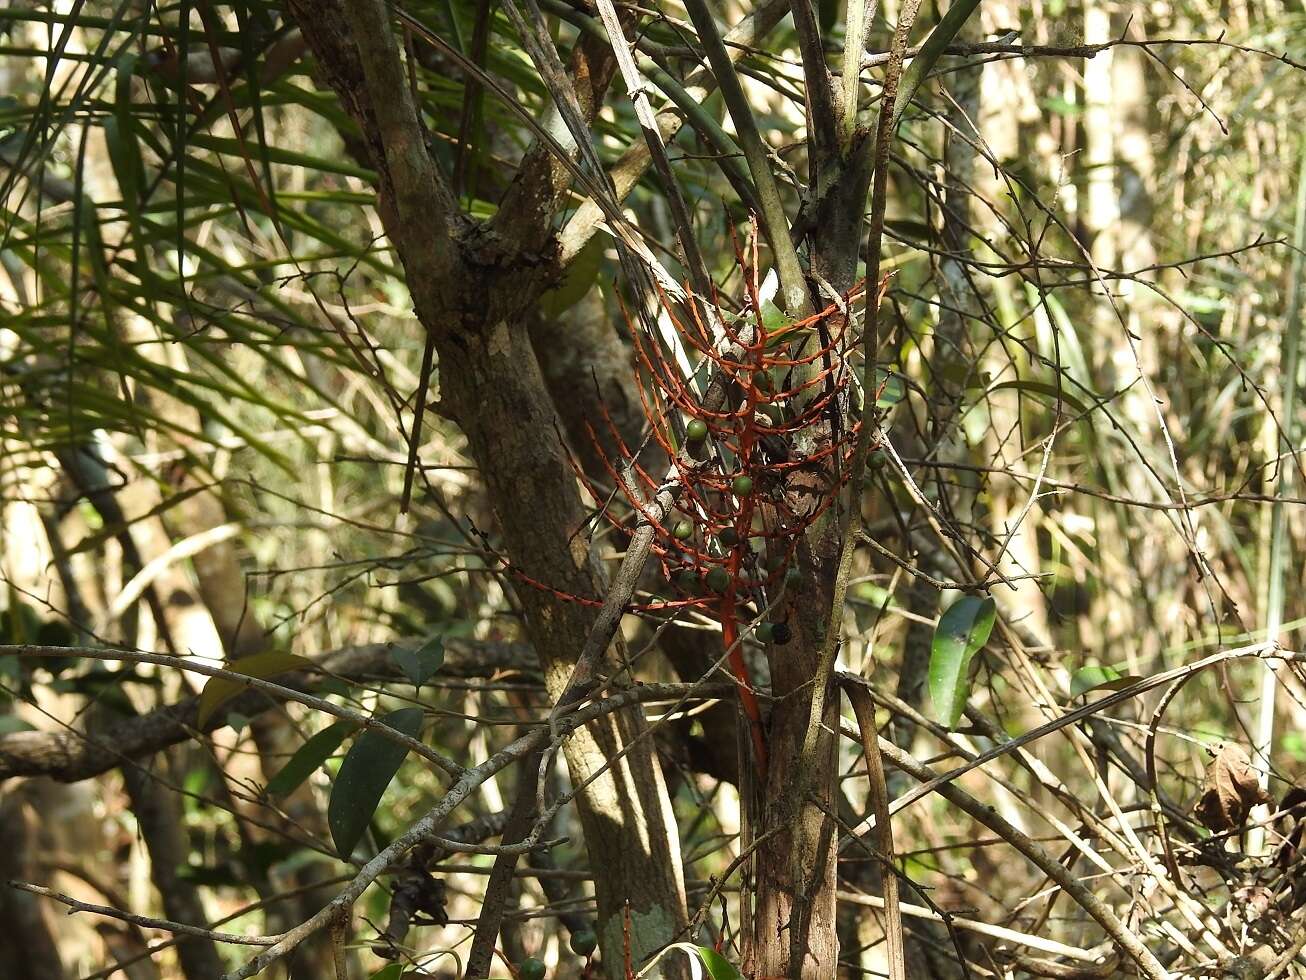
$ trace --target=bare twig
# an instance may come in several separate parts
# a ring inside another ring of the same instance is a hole
[[[859,683],[846,676],[842,678],[844,690],[857,718],[869,781],[869,796],[876,825],[877,850],[887,865],[882,872],[890,980],[907,980],[904,939],[897,875],[894,865],[894,843],[884,773],[876,738],[875,711],[865,682]]]
[[[247,980],[287,955],[353,905],[373,882],[395,864],[406,852],[429,838],[458,806],[465,802],[484,781],[549,744],[552,728],[540,727],[520,737],[479,765],[465,770],[432,808],[360,869],[346,887],[326,906],[312,917],[277,937],[275,944],[242,966],[226,974],[223,980]],[[557,738],[561,738],[590,721],[633,704],[682,696],[690,685],[676,684],[647,684],[625,689],[610,697],[586,705],[556,722]],[[546,814],[531,835],[515,848],[526,850],[539,846],[539,833],[548,822]]]
[[[21,658],[65,658],[71,656],[105,661],[153,664],[231,681],[241,687],[248,687],[283,700],[295,701],[313,709],[373,731],[427,760],[449,775],[461,775],[464,771],[462,766],[417,739],[400,732],[376,718],[291,687],[200,662],[196,659],[124,650],[88,648],[24,646],[0,647],[0,654],[13,654]]]
[[[1039,844],[996,812],[991,806],[986,806],[949,781],[940,782],[932,769],[918,762],[891,741],[880,737],[879,744],[882,753],[896,766],[928,786],[932,785],[951,803],[1000,836],[1061,886],[1073,900],[1101,925],[1106,932],[1137,965],[1141,973],[1150,980],[1170,980],[1171,975],[1136,934],[1130,931],[1108,906]]]
[[[42,886],[10,879],[7,886],[23,891],[53,899],[69,907],[69,914],[85,912],[117,919],[144,928],[158,929],[176,934],[204,938],[218,943],[238,945],[271,946],[278,940],[277,936],[246,935],[221,932],[202,927],[139,915],[110,907],[82,902],[67,895]]]

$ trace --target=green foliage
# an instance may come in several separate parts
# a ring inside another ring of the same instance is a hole
[[[541,297],[540,310],[546,317],[559,318],[593,289],[602,267],[604,255],[604,241],[596,236],[584,247],[570,265],[561,283]]]
[[[373,816],[385,791],[408,753],[405,747],[372,730],[366,730],[358,738],[347,754],[334,781],[327,811],[328,824],[338,853],[346,857],[352,854]],[[423,715],[421,708],[408,707],[383,715],[379,720],[395,730],[416,738],[420,732]]]
[[[296,752],[281,770],[267,784],[267,794],[274,798],[287,796],[296,789],[336,751],[345,739],[356,728],[350,721],[339,721],[314,734]]]
[[[727,960],[720,953],[709,947],[698,947],[697,952],[705,967],[711,980],[742,980],[742,976],[734,965]]]
[[[987,641],[994,625],[996,608],[992,598],[967,595],[959,598],[940,617],[932,642],[928,678],[936,718],[948,729],[954,728],[961,716],[970,688],[969,670],[972,659]]]
[[[522,639],[508,576],[465,530],[492,506],[456,427],[428,413],[413,524],[397,531],[390,518],[411,424],[413,376],[422,351],[401,262],[377,229],[375,179],[352,123],[310,59],[272,57],[292,26],[282,5],[260,0],[196,10],[96,1],[64,8],[12,3],[0,15],[10,91],[0,98],[0,422],[3,498],[63,527],[68,538],[36,593],[60,602],[54,567],[66,559],[96,603],[132,575],[118,539],[183,541],[190,507],[215,499],[241,532],[230,545],[247,580],[247,616],[281,649],[324,650],[437,631],[419,645],[389,651],[398,672],[316,681],[315,693],[356,704],[415,689],[435,710],[433,739],[461,760],[474,734],[497,751],[518,706],[486,691],[483,726],[459,713],[464,692],[442,675],[445,635]],[[1054,707],[1002,696],[1038,682],[1080,704],[1138,681],[1135,675],[1263,637],[1267,541],[1296,569],[1302,535],[1294,518],[1273,530],[1263,498],[1279,490],[1291,501],[1301,421],[1280,393],[1291,362],[1271,349],[1292,333],[1293,236],[1303,18],[1291,11],[1232,26],[1224,44],[1116,46],[1116,67],[1150,64],[1141,110],[1110,103],[1116,143],[1106,163],[1083,152],[1100,107],[1059,59],[1000,57],[988,64],[978,134],[952,116],[945,131],[927,105],[948,111],[969,69],[947,49],[976,4],[967,0],[917,28],[898,113],[886,267],[895,270],[874,366],[852,361],[902,462],[876,450],[862,501],[882,551],[858,550],[843,655],[890,678],[933,607],[914,574],[968,580],[979,563],[953,568],[935,533],[992,558],[1018,512],[1028,539],[1002,557],[1057,579],[1046,594],[1045,640],[1079,666],[1066,681],[1061,659],[991,663],[996,722],[1017,735]],[[412,87],[433,154],[474,222],[495,216],[533,138],[511,107],[413,36]],[[231,895],[321,856],[293,841],[245,843],[237,814],[213,804],[222,784],[209,758],[250,752],[249,719],[228,711],[244,682],[210,678],[198,700],[201,727],[225,716],[230,726],[201,751],[180,745],[191,861],[181,876]],[[180,673],[163,668],[71,669],[84,660],[0,656],[0,736],[32,727],[15,713],[21,700],[133,711],[182,699]],[[672,166],[732,323],[752,316],[733,263],[750,211],[733,156],[690,125],[671,144]],[[739,50],[791,217],[820,204],[807,178],[807,96],[790,21]],[[330,797],[329,830],[341,855],[356,851],[367,829],[391,832],[380,803],[425,804],[435,781],[390,740],[364,730],[345,756]],[[547,118],[555,102],[500,6],[445,0],[405,8],[488,73],[531,118]],[[1186,806],[1198,788],[1175,732],[1203,741],[1245,737],[1223,686],[1251,699],[1260,663],[1194,679],[1170,705],[1155,746],[1162,789]],[[938,720],[956,727],[996,616],[992,599],[966,595],[943,612],[933,637],[927,683]],[[618,320],[606,231],[601,229],[554,278],[533,316]],[[638,21],[639,63],[658,108],[681,72],[698,66],[675,12]],[[57,455],[98,440],[114,450],[111,486],[132,503],[122,520],[100,515],[84,492],[62,497]],[[271,802],[300,790],[356,730],[289,705],[289,717],[311,735],[267,782]],[[682,276],[661,176],[643,176],[622,202],[674,279]],[[10,596],[0,627],[5,644],[85,645],[87,633]],[[686,854],[718,873],[723,827],[692,786],[676,801]],[[615,85],[595,126],[594,147],[606,168],[642,140],[625,86]],[[895,817],[907,873],[927,880],[968,866]],[[1208,32],[1209,10],[1161,3],[1136,24],[1150,38]],[[582,5],[543,2],[561,55],[594,28]],[[204,552],[173,560],[155,582],[165,605],[204,576]],[[238,675],[271,680],[308,662],[272,651],[228,664]],[[1300,733],[1276,735],[1275,773],[1292,780],[1306,753]],[[680,574],[678,595],[716,602],[728,576]],[[241,56],[219,83],[186,75],[212,48]],[[1074,792],[1084,784],[1055,738],[1034,747]],[[1071,43],[1086,8],[1055,2],[1053,43]],[[105,627],[110,643],[147,645],[135,609]],[[845,5],[821,0],[818,20],[838,58]],[[757,605],[759,643],[789,642],[793,629]],[[739,975],[720,953],[685,945],[712,980]],[[1111,225],[1095,228],[1089,202],[1106,189],[1118,199]],[[1048,28],[1023,7],[1008,26],[1033,44]],[[975,193],[964,229],[948,228],[958,187]],[[973,135],[979,138],[971,178],[947,172]],[[876,111],[882,65],[863,71],[863,107]],[[408,707],[382,718],[416,738],[422,711]],[[799,571],[772,554],[766,566],[812,599]],[[697,121],[722,129],[720,96],[707,95]],[[679,404],[690,443],[706,441],[709,427]],[[766,299],[762,321],[779,332],[793,321]],[[1003,773],[1019,793],[1039,786],[1013,763]],[[381,917],[390,896],[374,888],[359,909]],[[556,228],[576,216],[581,188],[570,187]],[[892,23],[871,27],[869,51],[883,51]],[[1121,710],[1123,742],[1148,718]],[[1012,604],[1038,610],[1034,578]],[[488,11],[485,52],[472,40],[480,11]],[[1228,635],[1234,601],[1250,635]],[[1291,631],[1298,595],[1278,595]],[[21,523],[9,546],[21,578]],[[406,969],[389,964],[373,980],[400,980]],[[778,425],[797,407],[766,406]],[[1015,907],[1015,878],[996,896]],[[1266,59],[1227,44],[1272,48]],[[792,383],[780,369],[757,385]],[[593,932],[570,937],[582,956]]]
[[[305,658],[282,651],[269,651],[236,659],[227,665],[229,672],[265,681],[280,674],[310,668],[313,664]],[[215,676],[208,679],[201,693],[198,706],[197,715],[199,725],[204,726],[217,712],[225,704],[248,687],[238,679]]]
[[[1073,699],[1094,691],[1109,691],[1122,689],[1138,682],[1141,678],[1135,675],[1126,675],[1112,667],[1103,665],[1090,665],[1079,668],[1072,674],[1070,684],[1070,695]]]
[[[439,671],[444,662],[444,634],[434,634],[415,649],[411,650],[401,647],[393,647],[390,651],[390,655],[407,679],[418,689]]]

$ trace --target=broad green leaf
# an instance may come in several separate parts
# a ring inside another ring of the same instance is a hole
[[[364,833],[385,791],[407,754],[407,748],[374,731],[369,730],[362,733],[348,752],[334,781],[328,807],[328,824],[338,853],[346,857],[351,855]],[[415,738],[420,731],[423,713],[421,708],[409,707],[386,714],[380,720],[390,727]]]
[[[705,967],[711,980],[742,980],[742,976],[736,967],[713,948],[697,945],[687,942],[678,942],[666,946],[650,961],[644,967],[637,976],[637,980],[644,980],[657,968],[657,964],[666,956],[675,951],[682,952],[691,958],[691,972],[696,978],[701,976],[697,961]]]
[[[370,976],[370,980],[401,980],[404,972],[404,964],[400,963],[395,963],[386,966]]]
[[[1080,668],[1073,673],[1070,684],[1070,695],[1073,699],[1095,690],[1118,690],[1137,682],[1140,678],[1135,675],[1124,675],[1112,667],[1100,665],[1091,665]]]
[[[236,659],[226,666],[229,671],[249,677],[264,680],[280,674],[312,667],[311,662],[301,657],[282,651],[270,651]],[[200,695],[197,722],[201,728],[212,718],[221,706],[243,691],[248,686],[235,679],[224,677],[211,677],[205,685]]]
[[[391,649],[390,653],[392,658],[409,681],[418,688],[437,672],[444,663],[443,634],[430,636],[416,651],[398,647]]]
[[[768,332],[773,332],[787,326],[791,320],[771,300],[764,300],[762,304],[762,319],[763,325]]]
[[[967,595],[957,600],[941,616],[933,638],[929,671],[929,685],[936,718],[950,730],[955,727],[962,713],[969,690],[969,667],[975,653],[987,642],[995,621],[995,604],[991,598]]]
[[[561,282],[554,288],[544,293],[539,300],[539,308],[548,317],[556,319],[581,300],[594,284],[600,272],[604,254],[605,244],[600,236],[595,236],[584,247],[567,268]]]
[[[276,775],[267,784],[267,793],[273,797],[284,797],[295,790],[335,752],[346,736],[356,728],[350,721],[339,721],[311,736],[294,754]]]
[[[742,980],[742,976],[735,966],[715,950],[709,947],[698,947],[698,954],[707,970],[711,980]]]

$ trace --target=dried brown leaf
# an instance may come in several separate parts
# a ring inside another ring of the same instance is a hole
[[[1236,744],[1226,743],[1206,770],[1204,790],[1194,809],[1197,819],[1212,832],[1242,830],[1253,806],[1274,801],[1260,786],[1258,775],[1246,753]]]

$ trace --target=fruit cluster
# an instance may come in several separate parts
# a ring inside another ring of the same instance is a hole
[[[810,317],[768,327],[754,277],[747,276],[750,303],[733,320],[717,307],[715,318],[727,343],[711,335],[697,300],[689,301],[687,325],[664,296],[663,313],[683,347],[678,358],[627,319],[642,383],[639,388],[652,439],[672,462],[679,491],[672,513],[661,519],[649,505],[663,484],[624,442],[610,419],[606,419],[610,441],[619,447],[621,460],[606,463],[610,475],[636,513],[657,529],[654,547],[666,579],[683,599],[655,606],[684,605],[716,606],[720,597],[766,605],[767,594],[800,580],[793,553],[804,530],[830,506],[843,482],[857,429],[840,429],[850,373],[846,357],[846,300]],[[691,349],[715,369],[728,394],[720,411],[708,410],[684,377],[683,359]],[[597,501],[607,497],[577,468],[577,472]],[[622,527],[622,516],[605,508],[605,518]],[[774,639],[778,624],[758,639]]]

